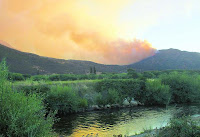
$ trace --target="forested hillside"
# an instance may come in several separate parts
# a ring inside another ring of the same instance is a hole
[[[60,74],[67,73],[84,74],[88,72],[90,72],[90,67],[95,67],[97,72],[122,72],[126,71],[126,66],[111,65],[107,65],[99,64],[93,62],[87,61],[71,60],[67,60],[57,59],[39,56],[34,54],[18,51],[14,49],[9,48],[0,44],[0,61],[4,58],[6,58],[7,63],[11,72],[13,72],[25,74],[33,74],[31,75],[40,74],[54,74],[52,73]]]
[[[22,52],[2,45],[0,45],[0,60],[6,58],[9,69],[12,72],[35,75],[38,74],[64,74],[68,73],[79,74],[85,74],[90,72],[91,67],[96,69],[97,72],[115,72],[117,73],[126,72],[129,67],[138,71],[161,70],[200,70],[200,53],[182,51],[175,49],[161,50],[155,55],[134,64],[126,65],[122,66],[116,65],[108,65],[100,64],[89,61],[75,60],[71,60],[57,59],[39,56],[34,54]]]

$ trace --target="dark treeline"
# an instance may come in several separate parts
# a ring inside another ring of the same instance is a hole
[[[29,79],[35,81],[42,81],[40,80],[49,81],[67,81],[82,80],[86,80],[105,79],[131,79],[133,78],[138,79],[157,78],[162,74],[169,74],[173,72],[184,73],[191,75],[198,75],[200,74],[200,70],[172,70],[154,71],[149,71],[139,72],[132,69],[128,69],[127,72],[128,73],[108,73],[96,74],[96,71],[94,74],[93,72],[88,74],[60,74],[42,75],[32,75],[34,76],[27,74],[13,73],[9,72],[8,75],[8,80],[11,81],[23,81]]]

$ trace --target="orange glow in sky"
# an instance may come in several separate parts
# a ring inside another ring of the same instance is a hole
[[[40,55],[49,57],[67,59],[88,60],[105,64],[130,64],[136,62],[152,55],[154,56],[155,50],[150,43],[145,40],[134,39],[137,24],[133,22],[129,22],[129,18],[132,18],[130,12],[129,14],[125,7],[130,7],[130,5],[134,5],[135,0],[83,0],[85,1],[77,0],[0,0],[0,40],[9,43],[14,48],[22,51],[35,53]],[[140,23],[145,25],[145,22]]]

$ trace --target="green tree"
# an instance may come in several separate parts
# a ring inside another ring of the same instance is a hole
[[[91,66],[90,68],[90,74],[94,73],[93,72],[93,70]]]
[[[96,69],[97,68],[93,67],[94,74],[96,74]]]
[[[148,78],[155,78],[155,75],[151,72],[147,72],[147,71],[143,73],[143,77]]]
[[[127,74],[129,78],[135,78],[136,79],[140,77],[141,75],[141,74],[137,72],[133,69],[128,69],[127,71],[128,73]]]

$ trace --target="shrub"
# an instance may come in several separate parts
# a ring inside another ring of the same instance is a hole
[[[85,98],[81,99],[80,98],[79,107],[82,108],[87,108],[88,107],[88,103],[87,99],[83,99]]]
[[[79,101],[80,99],[77,94],[73,91],[72,92],[72,88],[68,86],[52,86],[50,90],[47,95],[46,100],[50,109],[52,110],[56,110],[60,113],[64,113],[75,112],[78,110],[79,106]]]
[[[89,82],[85,81],[86,82],[77,82],[68,84],[72,89],[75,93],[77,93],[80,98],[85,99],[86,99],[89,106],[93,105],[95,104],[95,100],[96,98],[97,92],[94,91],[94,87],[95,83],[93,80],[93,82]]]
[[[121,100],[128,97],[130,98],[134,97],[135,99],[139,100],[143,99],[141,97],[142,90],[143,92],[145,87],[145,82],[141,80],[129,79],[114,79],[116,80],[110,79],[105,79],[107,80],[103,80],[96,83],[95,90],[98,92],[103,93],[101,92],[106,92],[110,89],[115,90],[118,94]]]
[[[18,73],[8,73],[8,80],[11,81],[21,81],[25,80],[24,76],[22,74]]]
[[[78,80],[79,75],[69,74],[62,74],[61,76],[60,74],[60,79],[61,81],[74,80]]]
[[[47,81],[48,80],[48,76],[46,75],[36,75],[34,76],[33,76],[30,78],[34,81]]]
[[[128,69],[127,71],[128,73],[127,74],[129,78],[133,78],[136,79],[141,77],[141,73],[136,72],[134,69]]]
[[[96,104],[99,105],[104,105],[111,104],[109,105],[114,104],[120,103],[123,101],[120,101],[119,93],[114,89],[110,89],[106,91],[104,91],[100,93],[96,96]]]
[[[31,75],[27,74],[23,74],[23,77],[26,79],[31,78]]]
[[[164,105],[169,104],[170,99],[171,95],[170,93],[170,89],[168,85],[161,84],[161,81],[158,79],[148,79],[146,82],[146,89],[144,93],[143,91],[144,95],[142,95],[145,101],[143,102],[147,105]]]
[[[197,77],[193,75],[190,75],[183,73],[174,72],[167,75],[161,75],[160,78],[162,82],[163,83],[170,86],[172,94],[172,102],[175,103],[183,103],[198,102],[200,99],[200,79]]]
[[[60,75],[56,74],[52,75],[49,76],[49,80],[54,81],[60,81]]]
[[[189,118],[185,117],[180,117],[182,118],[177,118],[170,120],[169,126],[164,128],[164,130],[163,130],[159,133],[158,137],[199,137],[200,135],[200,127],[198,127],[196,122],[195,122]]]
[[[155,78],[155,75],[151,72],[146,71],[146,72],[143,73],[143,77],[151,79],[149,78]]]
[[[120,102],[120,100],[119,93],[114,89],[110,89],[109,88],[108,93],[105,100],[107,103],[108,104],[115,104]]]
[[[20,92],[8,92],[7,90],[7,93],[3,93],[0,103],[0,121],[1,125],[0,126],[0,133],[6,136],[10,136],[14,137],[21,136],[19,137],[28,136],[38,137],[45,136],[50,136],[51,134],[53,122],[53,115],[49,115],[48,117],[44,118],[44,117],[46,113],[45,109],[43,105],[42,99],[40,98],[35,94],[30,95],[26,96],[24,93]]]
[[[15,89],[22,91],[27,94],[33,93],[46,94],[50,91],[50,85],[44,84],[45,85],[39,84],[37,85],[25,85],[15,86]]]
[[[54,120],[54,115],[50,113],[46,118],[44,117],[46,114],[45,108],[43,104],[42,98],[35,94],[31,94],[26,96],[25,94],[21,92],[17,92],[12,90],[11,85],[7,80],[8,73],[7,68],[5,64],[5,61],[3,61],[0,66],[0,119],[0,134],[1,136],[16,137],[39,137],[44,136],[44,137],[53,135],[52,134],[52,127]]]
[[[96,104],[99,105],[106,105],[105,100],[104,102],[103,97],[101,93],[97,93],[99,94],[96,96]]]

